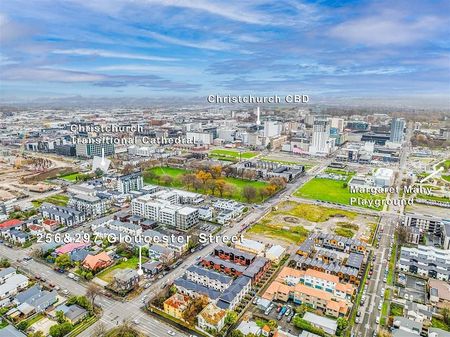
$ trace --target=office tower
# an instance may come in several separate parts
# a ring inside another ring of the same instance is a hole
[[[329,154],[334,146],[335,142],[333,141],[335,140],[330,138],[330,124],[328,120],[315,120],[313,126],[313,132],[312,136],[311,145],[309,151],[312,154]]]
[[[405,120],[400,118],[393,118],[391,124],[390,142],[399,144],[403,142],[403,136],[405,125]]]

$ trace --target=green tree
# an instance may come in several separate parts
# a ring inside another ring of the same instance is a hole
[[[174,295],[177,291],[177,289],[175,285],[172,285],[169,289],[169,294],[170,296]]]
[[[342,317],[339,317],[336,322],[337,322],[337,327],[336,334],[337,336],[341,336],[343,332],[348,326],[348,320]]]
[[[59,324],[60,322],[60,324],[65,322],[66,320],[65,316],[63,311],[60,310],[56,312],[56,317]]]
[[[100,168],[97,168],[95,171],[95,176],[98,178],[102,177],[104,173]]]
[[[238,317],[237,313],[233,311],[229,311],[225,319],[225,324],[231,324],[229,325],[236,323]]]
[[[72,266],[72,262],[70,257],[69,254],[60,254],[55,260],[55,264],[61,269],[67,269],[71,267]]]
[[[10,267],[11,264],[10,263],[8,259],[6,258],[1,258],[0,261],[0,267],[2,268],[6,268]]]
[[[245,337],[243,333],[239,330],[233,330],[230,335],[232,337]]]

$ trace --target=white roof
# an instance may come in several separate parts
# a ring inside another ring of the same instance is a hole
[[[312,323],[317,326],[324,327],[325,329],[326,330],[331,331],[336,331],[337,327],[337,323],[335,320],[325,317],[314,314],[315,313],[306,312],[304,315],[303,319],[307,321]]]
[[[241,238],[239,245],[244,246],[256,251],[263,251],[265,247],[265,245],[257,241],[244,238]]]
[[[279,257],[284,253],[286,249],[282,246],[278,245],[275,245],[273,246],[267,250],[266,255],[270,255],[272,256]]]

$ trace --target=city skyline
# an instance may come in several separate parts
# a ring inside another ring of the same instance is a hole
[[[312,103],[334,98],[353,100],[367,98],[374,101],[386,99],[402,102],[426,101],[422,104],[448,106],[449,82],[448,4],[443,1],[427,3],[421,1],[388,3],[368,1],[321,2],[287,1],[278,2],[254,1],[245,4],[235,1],[224,3],[206,1],[95,1],[87,3],[75,1],[38,1],[30,3],[11,1],[3,4],[0,11],[1,43],[0,66],[1,72],[0,97],[3,102],[24,101],[40,98],[89,97],[165,97],[169,96],[200,97],[212,94],[308,94]]]

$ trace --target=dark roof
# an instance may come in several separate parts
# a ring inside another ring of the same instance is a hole
[[[215,248],[216,251],[222,251],[226,254],[232,254],[235,256],[241,256],[246,259],[252,260],[254,259],[256,255],[254,254],[249,253],[230,247],[222,245]]]
[[[233,300],[241,291],[251,280],[249,277],[245,276],[239,276],[222,294],[220,297],[220,301],[226,302],[227,303],[231,303]]]
[[[364,259],[364,256],[361,254],[355,253],[351,252],[353,253],[349,253],[348,260],[347,258],[346,266],[349,267],[355,268],[359,270],[360,269]]]
[[[199,294],[207,295],[210,299],[215,300],[222,294],[218,291],[207,287],[189,280],[183,277],[182,277],[175,280],[174,283],[177,286],[196,293]]]
[[[220,258],[213,256],[207,256],[203,258],[203,261],[209,262],[213,262],[213,263],[218,265],[222,265],[226,268],[228,268],[236,270],[238,272],[242,273],[246,270],[246,266],[239,265],[229,261],[220,259]]]

